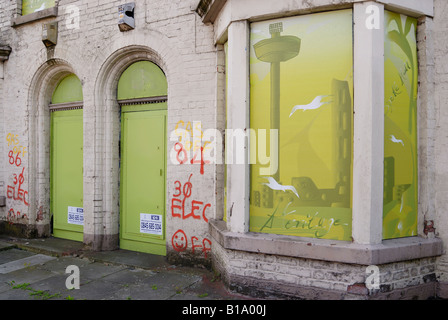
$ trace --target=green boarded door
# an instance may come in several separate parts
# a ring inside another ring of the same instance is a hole
[[[121,148],[120,207],[120,248],[160,255],[166,255],[166,237],[165,233],[166,219],[166,160],[167,86],[166,76],[158,66],[148,61],[139,61],[129,66],[119,79],[117,97],[121,106]]]
[[[121,192],[120,248],[161,255],[166,255],[165,232],[165,199],[166,143],[166,110],[153,111],[123,112],[122,117]]]
[[[80,241],[83,240],[83,145],[83,132],[82,117],[83,113],[82,110],[54,111],[51,115],[52,128],[51,161],[51,206],[53,214],[53,235],[57,237]]]
[[[76,76],[72,75],[63,79],[53,94],[51,109],[50,175],[50,206],[53,219],[53,236],[78,241],[83,241],[83,224],[84,220],[83,209],[83,119],[81,83]]]

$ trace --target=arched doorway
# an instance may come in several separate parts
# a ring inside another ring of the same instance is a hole
[[[120,248],[130,250],[162,255],[166,255],[166,237],[165,233],[166,213],[166,168],[167,140],[166,126],[167,112],[167,82],[163,71],[154,63],[147,61],[139,61],[131,65],[123,72],[118,83],[117,99],[121,108],[120,193]]]
[[[53,236],[78,241],[83,241],[83,226],[84,222],[83,207],[83,97],[81,82],[74,74],[70,74],[61,80],[53,93],[50,107],[51,117],[50,140],[50,210],[52,217]]]

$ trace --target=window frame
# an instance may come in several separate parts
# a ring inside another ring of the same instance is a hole
[[[55,6],[48,8],[35,12],[24,15],[22,15],[22,6],[23,0],[17,0],[17,11],[15,17],[12,18],[11,25],[13,28],[31,23],[41,20],[49,18],[54,18],[58,16],[58,11],[59,1],[55,0]]]
[[[271,234],[260,234],[249,232],[249,161],[244,165],[227,165],[225,219],[210,221],[210,232],[217,242],[225,249],[336,261],[371,264],[384,263],[442,255],[442,240],[423,234],[423,219],[428,219],[423,213],[423,207],[431,206],[432,199],[421,190],[422,181],[419,177],[419,198],[425,195],[425,203],[419,206],[418,236],[414,237],[384,240],[382,234],[384,147],[384,30],[370,30],[365,27],[366,7],[373,4],[380,7],[381,23],[384,23],[384,9],[418,18],[417,39],[425,39],[423,44],[417,41],[418,50],[419,74],[424,70],[424,78],[420,78],[420,88],[418,102],[418,115],[417,126],[419,131],[418,146],[418,159],[427,159],[431,151],[430,142],[422,139],[430,129],[423,122],[427,121],[425,113],[430,103],[428,94],[431,90],[431,75],[429,66],[432,58],[425,35],[431,32],[433,9],[431,0],[423,2],[410,1],[406,7],[394,0],[386,1],[379,0],[362,3],[354,3],[334,6],[334,10],[350,7],[354,9],[354,66],[355,114],[353,180],[353,203],[352,242],[282,236]],[[249,22],[315,12],[333,10],[326,7],[283,12],[266,12],[273,9],[261,4],[258,8],[239,7],[234,0],[224,3],[220,2],[221,10],[215,17],[215,39],[218,44],[228,43],[228,82],[226,103],[227,123],[226,129],[249,129],[249,59],[246,48],[249,48]],[[418,161],[419,176],[425,176],[427,183],[431,176]],[[246,159],[250,158],[249,144],[246,144],[247,154]],[[203,21],[211,18],[206,12]],[[426,24],[423,28],[421,22],[426,19]],[[371,78],[366,82],[366,76]]]

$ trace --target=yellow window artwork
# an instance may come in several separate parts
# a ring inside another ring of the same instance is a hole
[[[416,39],[417,19],[386,11],[385,16],[385,110],[385,141],[383,215],[383,238],[387,239],[413,236],[417,235],[418,191],[417,146],[417,99],[418,77],[417,50]]]
[[[250,231],[275,234],[351,241],[352,201],[353,88],[353,10],[341,10],[252,23],[250,37],[250,127],[253,133],[250,142],[251,153],[250,182]]]
[[[22,0],[22,15],[25,15],[43,10],[49,8],[50,8],[55,6],[55,0]]]

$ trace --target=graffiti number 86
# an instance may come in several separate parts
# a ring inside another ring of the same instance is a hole
[[[19,158],[20,152],[20,150],[14,158],[14,152],[11,150],[8,155],[9,157],[9,162],[12,166],[13,165],[15,164],[18,168],[22,163],[22,161],[20,157]]]

